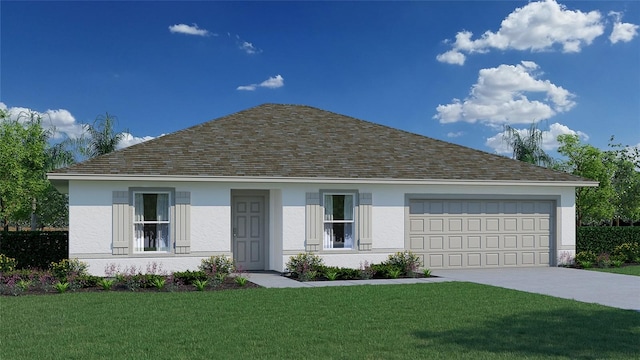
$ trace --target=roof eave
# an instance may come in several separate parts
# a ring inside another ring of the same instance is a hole
[[[336,184],[378,184],[401,185],[448,185],[452,184],[463,185],[504,186],[512,185],[523,186],[550,186],[573,187],[598,187],[598,181],[565,181],[497,180],[474,180],[452,179],[404,179],[382,178],[339,178],[317,177],[267,177],[245,176],[195,176],[173,175],[134,175],[112,174],[84,174],[48,173],[48,177],[57,189],[66,189],[65,193],[68,192],[68,181],[153,181],[176,182],[225,182],[248,183],[313,183]]]

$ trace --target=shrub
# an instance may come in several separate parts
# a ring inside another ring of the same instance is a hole
[[[591,251],[582,251],[577,253],[575,258],[577,263],[582,266],[584,262],[588,262],[592,263],[596,262],[596,257],[597,257],[595,253]]]
[[[51,262],[58,262],[68,257],[68,232],[64,231],[53,231],[49,232],[33,231],[22,231],[18,232],[0,232],[0,253],[4,254],[9,257],[16,259],[18,269],[37,268],[42,269],[46,269]]]
[[[322,258],[312,253],[301,253],[295,256],[291,256],[286,265],[287,270],[292,274],[292,276],[304,281],[312,280],[316,278],[317,274],[322,272],[324,266]]]
[[[98,280],[98,286],[100,286],[103,290],[107,291],[111,290],[115,282],[115,279],[100,278],[102,279]]]
[[[613,253],[616,247],[625,243],[640,244],[640,227],[634,226],[615,227],[611,226],[581,226],[577,228],[576,237],[576,249],[578,252],[585,251],[591,251],[597,254],[604,253]]]
[[[624,243],[615,247],[613,251],[613,255],[619,259],[625,262],[633,262],[636,258],[640,257],[640,244],[636,243],[632,243]]]
[[[0,254],[0,273],[4,273],[9,272],[16,270],[17,266],[17,262],[15,258],[12,258],[7,256],[3,254]]]
[[[248,280],[245,276],[238,276],[236,277],[235,278],[235,282],[240,286],[245,286]]]
[[[231,259],[224,255],[218,255],[216,256],[212,256],[206,259],[202,259],[199,269],[204,272],[208,275],[213,278],[219,273],[228,274],[232,273],[236,269]]]
[[[67,281],[69,277],[76,277],[86,275],[88,275],[86,269],[88,268],[88,264],[77,259],[64,259],[58,262],[53,262],[49,265],[53,276],[60,281]]]
[[[421,271],[423,272],[423,276],[429,278],[427,277],[431,277],[431,269],[425,268]]]
[[[410,251],[406,251],[402,252],[396,252],[395,254],[389,255],[388,259],[381,264],[390,266],[401,270],[400,275],[410,276],[414,276],[420,265],[420,261],[419,257]]]

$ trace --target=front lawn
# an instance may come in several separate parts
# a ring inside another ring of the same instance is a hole
[[[630,265],[626,266],[619,267],[599,268],[591,268],[588,270],[593,270],[597,271],[613,273],[621,274],[630,275],[640,276],[640,265]]]
[[[208,292],[145,292],[70,293],[42,296],[0,297],[0,359],[81,359],[98,358],[121,359],[405,359],[509,359],[518,358],[539,359],[625,359],[637,357],[640,351],[640,313],[477,284],[453,282],[445,283],[286,289],[255,289]]]

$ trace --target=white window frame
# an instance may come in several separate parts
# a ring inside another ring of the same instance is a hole
[[[322,220],[323,244],[322,249],[327,251],[346,250],[357,250],[356,239],[356,234],[357,196],[357,192],[333,191],[329,191],[327,192],[321,192],[322,206]],[[351,220],[326,220],[326,196],[336,196],[334,195],[347,196],[351,196],[352,200],[351,213]],[[345,247],[333,248],[333,241],[326,240],[326,225],[329,224],[351,224],[351,238],[349,247],[345,246],[349,242],[345,239],[344,243]]]
[[[150,190],[136,190],[132,192],[132,197],[133,209],[132,213],[133,219],[132,218],[133,232],[133,253],[140,254],[152,254],[157,253],[164,254],[171,253],[173,248],[172,223],[172,206],[173,202],[172,195],[172,191],[154,190],[148,189]],[[136,194],[152,194],[154,195],[167,194],[167,212],[168,220],[141,221],[136,221]],[[136,225],[146,225],[149,224],[167,224],[167,246],[166,250],[144,251],[144,239],[142,239],[142,246],[139,246],[139,240],[136,235]]]

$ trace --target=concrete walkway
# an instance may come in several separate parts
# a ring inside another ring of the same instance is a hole
[[[530,268],[475,269],[471,270],[434,270],[432,274],[438,277],[429,278],[354,280],[301,282],[287,278],[276,272],[260,272],[250,273],[249,280],[261,286],[269,288],[292,288],[338,286],[426,283],[431,283],[451,281],[464,281],[547,295],[590,303],[595,303],[616,308],[640,311],[640,277],[634,276],[555,267],[538,267]]]
[[[435,277],[433,278],[414,278],[392,279],[351,280],[321,281],[300,282],[283,276],[279,273],[275,272],[253,272],[249,274],[249,281],[261,286],[269,288],[300,288],[338,286],[373,285],[403,284],[424,283],[430,283],[448,281],[454,281],[451,279],[447,279]]]

